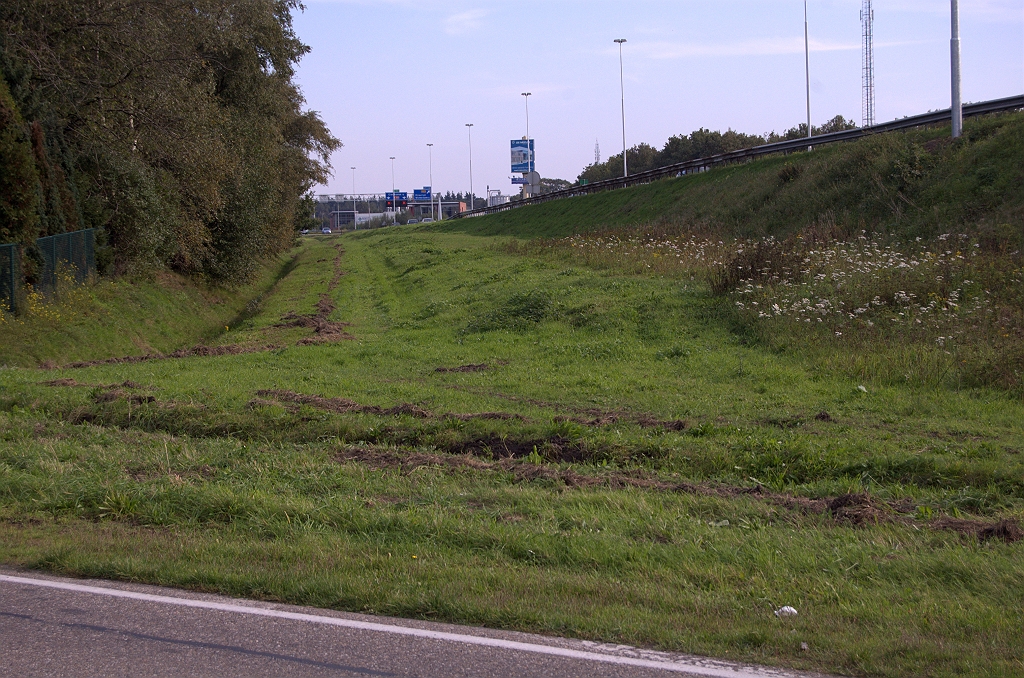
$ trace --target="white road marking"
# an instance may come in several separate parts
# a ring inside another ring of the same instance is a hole
[[[672,672],[717,678],[783,678],[797,675],[768,668],[745,668],[711,660],[658,660],[598,653],[488,637],[428,630],[391,624],[369,622],[241,605],[143,593],[50,580],[6,575],[0,574],[0,582],[70,591],[170,605],[300,621],[360,630],[497,648],[613,664],[656,669]]]

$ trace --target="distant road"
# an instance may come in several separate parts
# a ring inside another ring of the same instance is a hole
[[[216,676],[220,678],[264,676],[300,676],[503,677],[508,676],[585,677],[711,676],[725,678],[778,678],[807,675],[638,649],[493,630],[369,616],[199,594],[165,588],[91,580],[76,580],[0,569],[0,676],[134,676]]]

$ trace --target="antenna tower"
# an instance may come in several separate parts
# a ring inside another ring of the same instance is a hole
[[[873,28],[874,16],[872,6],[872,0],[863,0],[861,14],[863,45],[862,70],[863,88],[862,115],[862,127],[869,127],[875,124],[875,98],[874,75],[873,38]]]
[[[595,141],[595,148],[594,155],[595,159],[594,164],[598,166],[601,162],[601,159],[599,143],[596,139]]]

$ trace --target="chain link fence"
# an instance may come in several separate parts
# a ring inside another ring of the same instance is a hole
[[[0,313],[7,312],[13,313],[17,311],[18,299],[17,299],[22,280],[20,268],[20,247],[15,244],[0,245]]]
[[[77,282],[82,283],[95,273],[95,228],[39,238],[35,244],[42,258],[42,265],[36,289],[52,296],[57,291],[59,272],[65,271],[71,274]],[[21,267],[21,247],[16,244],[2,244],[0,248],[0,310],[15,313],[19,310],[19,299],[24,283]]]
[[[43,257],[43,267],[39,279],[38,288],[45,293],[52,294],[57,290],[58,272],[64,267],[80,283],[84,282],[95,273],[95,229],[87,229],[36,239],[36,245]]]

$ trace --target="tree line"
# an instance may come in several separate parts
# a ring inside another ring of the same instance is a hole
[[[642,143],[627,150],[627,165],[630,173],[637,173],[673,164],[786,140],[807,137],[807,124],[803,123],[780,134],[773,132],[763,135],[741,133],[730,129],[723,133],[702,128],[687,135],[671,136],[660,151],[646,143]],[[588,165],[578,176],[577,183],[585,182],[589,183],[623,176],[623,154],[619,153],[610,157],[605,162]],[[857,124],[838,115],[822,125],[812,127],[814,136],[855,128]]]
[[[316,113],[308,110],[293,79],[295,66],[308,49],[293,32],[292,13],[300,7],[297,0],[5,0],[0,9],[0,241],[23,244],[25,270],[30,280],[35,268],[33,245],[35,238],[85,228],[98,228],[101,266],[118,274],[163,266],[231,284],[249,279],[267,258],[288,248],[311,213],[310,187],[328,179],[330,153],[340,146]]]

